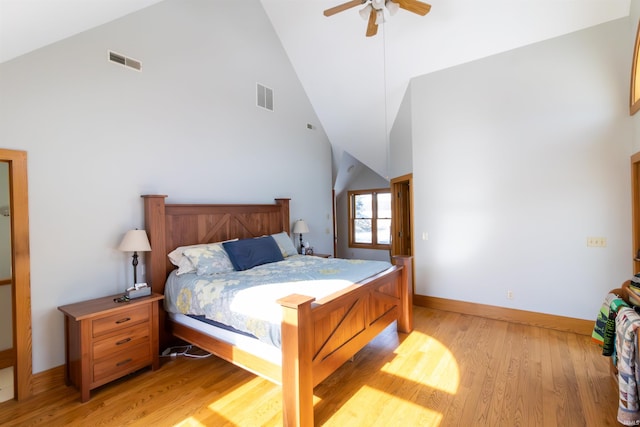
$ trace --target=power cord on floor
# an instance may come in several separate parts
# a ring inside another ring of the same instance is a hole
[[[161,354],[161,357],[172,357],[183,356],[193,358],[206,358],[211,356],[211,353],[197,354],[192,353],[188,352],[194,347],[191,345],[182,346],[170,347],[166,348]]]

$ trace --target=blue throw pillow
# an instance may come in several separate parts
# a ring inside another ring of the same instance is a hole
[[[224,242],[223,246],[228,255],[235,270],[240,271],[246,270],[259,265],[284,260],[281,250],[272,236],[263,236],[265,237],[238,240],[229,242]]]

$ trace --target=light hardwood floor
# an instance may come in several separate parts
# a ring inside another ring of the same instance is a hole
[[[608,359],[600,355],[600,349],[585,336],[424,308],[415,307],[415,332],[398,337],[387,330],[315,389],[315,416],[317,425],[341,426],[616,426],[617,391],[609,375]],[[280,388],[216,358],[190,359],[165,359],[159,371],[145,370],[93,391],[91,400],[83,405],[79,401],[79,394],[74,388],[61,386],[22,403],[11,401],[0,404],[0,424],[26,426],[38,425],[57,426],[277,426],[282,424]]]

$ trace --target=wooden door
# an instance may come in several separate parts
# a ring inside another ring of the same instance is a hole
[[[408,174],[391,180],[390,185],[392,196],[392,217],[391,234],[392,238],[391,249],[391,256],[400,255],[413,255],[413,209],[412,186],[412,174]],[[416,263],[412,263],[412,268],[415,264]],[[415,277],[414,273],[411,277]]]

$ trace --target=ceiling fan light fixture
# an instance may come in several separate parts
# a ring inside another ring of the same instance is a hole
[[[431,5],[419,0],[349,0],[343,3],[325,10],[323,14],[328,17],[352,8],[363,6],[359,11],[360,16],[366,21],[368,21],[365,35],[368,37],[376,36],[379,24],[386,22],[401,9],[423,16],[430,12]]]
[[[399,5],[396,3],[390,0],[387,0],[385,6],[390,15],[390,16],[394,16],[397,12],[399,9]]]
[[[372,8],[371,4],[368,4],[358,12],[363,20],[368,20],[369,18],[370,13],[372,9]]]

